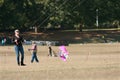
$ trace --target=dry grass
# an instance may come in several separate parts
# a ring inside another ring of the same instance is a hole
[[[12,46],[0,46],[0,80],[120,80],[120,45],[119,43],[116,43],[112,44],[82,44],[84,45],[78,44],[73,44],[69,46],[67,46],[67,48],[70,53],[68,60],[65,62],[64,62],[58,57],[48,57],[47,54],[47,47],[45,46],[38,46],[38,57],[40,62],[39,63],[33,62],[35,63],[30,63],[31,55],[32,54],[28,51],[26,50],[31,46],[28,46],[24,45],[25,53],[25,64],[26,62],[27,66],[17,66],[16,61],[16,57],[14,51],[14,47]],[[56,52],[58,51],[58,47],[54,46],[53,47],[54,51]]]

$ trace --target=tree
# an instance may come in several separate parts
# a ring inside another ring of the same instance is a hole
[[[94,28],[96,21],[96,9],[98,9],[99,24],[105,24],[107,23],[112,24],[112,23],[117,21],[118,24],[120,21],[120,14],[119,16],[120,10],[120,0],[115,0],[117,1],[111,0],[0,0],[0,29],[13,29],[17,28],[24,29],[24,28],[29,29],[29,28],[34,26],[41,27],[46,27],[50,25],[52,26],[50,27],[55,27],[59,25],[60,25],[66,29],[74,29],[75,24],[76,25],[79,26],[82,24],[88,27],[84,27],[86,28]]]

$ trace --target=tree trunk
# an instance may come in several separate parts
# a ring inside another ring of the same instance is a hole
[[[35,33],[38,33],[38,29],[35,25]]]
[[[79,29],[80,32],[82,32],[82,28],[83,26],[84,25],[80,24]]]

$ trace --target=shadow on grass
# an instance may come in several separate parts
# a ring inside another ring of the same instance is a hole
[[[29,40],[29,41],[33,40],[40,41],[55,41],[64,42],[65,45],[65,43],[69,44],[73,44],[84,43],[103,43],[116,42],[120,42],[120,31],[114,30],[110,30],[112,31],[85,31],[81,32],[77,31],[49,31],[36,33],[32,32],[23,32],[22,35],[23,36],[25,40]],[[0,36],[5,36],[9,37],[9,41],[8,39],[9,42],[11,38],[12,40],[12,36],[15,36],[13,35],[9,35],[9,32],[8,34],[6,33],[0,33]]]

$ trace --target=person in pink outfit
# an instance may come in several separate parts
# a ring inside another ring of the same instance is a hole
[[[35,59],[37,63],[38,61],[39,63],[39,61],[37,57],[37,46],[35,42],[33,40],[32,44],[32,48],[28,49],[30,51],[31,49],[32,53],[32,57],[31,62],[32,64]]]
[[[59,54],[60,58],[64,61],[66,61],[66,60],[68,57],[69,52],[67,50],[65,46],[63,45],[64,46],[60,46],[59,49]]]

